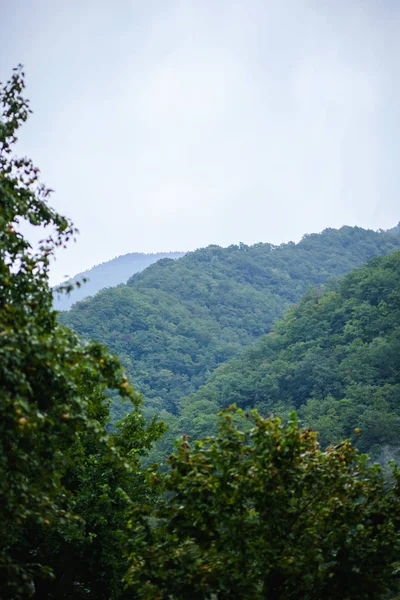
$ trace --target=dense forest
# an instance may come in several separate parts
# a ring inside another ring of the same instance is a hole
[[[276,247],[269,244],[241,245],[224,248],[213,246],[189,253],[177,261],[163,259],[131,278],[126,285],[102,291],[94,297],[78,303],[68,312],[61,315],[60,320],[87,339],[96,339],[104,343],[119,357],[133,381],[136,389],[144,394],[146,399],[145,410],[148,415],[164,411],[176,416],[181,398],[196,391],[218,366],[237,356],[241,350],[272,329],[274,321],[312,285],[318,286],[363,264],[373,257],[400,248],[400,229],[376,232],[355,227],[344,227],[339,230],[329,229],[320,234],[306,235],[298,244],[290,243]],[[115,403],[112,410],[115,418],[121,417],[125,408]]]
[[[0,92],[0,598],[6,600],[261,600],[269,597],[278,600],[394,600],[400,589],[400,468],[371,463],[371,456],[360,454],[349,438],[375,454],[385,446],[394,451],[399,430],[400,259],[398,230],[375,233],[351,227],[307,237],[297,245],[207,248],[176,261],[162,260],[121,286],[77,304],[69,316],[55,312],[49,278],[51,260],[76,232],[73,222],[50,207],[51,191],[39,181],[39,172],[30,159],[14,155],[18,131],[30,114],[29,102],[24,98],[24,73],[18,66]],[[194,441],[183,435],[170,456],[165,471],[143,461],[163,435],[165,425],[147,414],[158,404],[163,407],[163,398],[180,428],[203,437]],[[86,340],[96,334],[111,344],[142,384],[159,383],[146,412],[119,359],[96,340]],[[110,404],[118,407],[123,400],[131,407],[128,414],[111,428]],[[25,234],[32,227],[47,233],[35,248]],[[384,254],[341,279],[324,282],[379,254]],[[167,386],[181,368],[186,375],[185,385]],[[304,428],[292,408],[298,409],[301,419],[320,430],[322,445],[310,427]],[[83,327],[83,338],[61,322],[70,319]],[[136,374],[136,356],[141,356],[148,375]],[[232,355],[239,355],[209,376],[208,371]],[[213,413],[234,401],[240,408],[226,407],[216,419]],[[289,305],[283,318],[271,330],[272,322]]]
[[[80,273],[64,282],[62,286],[71,285],[71,289],[68,294],[62,293],[57,293],[57,286],[54,290],[54,306],[56,310],[68,310],[74,303],[87,297],[95,294],[102,289],[116,286],[127,281],[133,274],[141,271],[162,258],[178,259],[185,254],[181,252],[157,253],[148,254],[135,252],[116,257],[113,259],[95,266],[88,270]],[[85,283],[78,287],[77,284]]]
[[[269,334],[263,337],[236,359],[218,368],[195,394],[182,400],[178,428],[199,438],[215,432],[216,414],[220,409],[234,403],[245,410],[256,408],[263,414],[275,413],[286,417],[292,410],[297,410],[304,424],[319,432],[321,444],[325,446],[345,438],[353,439],[361,450],[377,456],[382,453],[398,453],[400,438],[400,252],[373,259],[363,268],[353,271],[342,279],[328,284],[323,290],[311,289],[295,305],[291,306]],[[359,435],[353,433],[355,428],[361,429]]]

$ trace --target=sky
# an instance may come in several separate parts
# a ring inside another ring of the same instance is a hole
[[[31,0],[2,1],[0,79],[5,82],[15,65],[23,62],[33,114],[20,133],[18,151],[31,157],[40,168],[43,181],[54,190],[50,204],[73,220],[80,232],[77,243],[60,252],[51,272],[54,283],[123,253],[189,250],[213,244],[299,241],[303,234],[348,224],[375,229],[393,227],[400,219],[399,183],[400,175],[400,3],[395,0],[111,0]]]

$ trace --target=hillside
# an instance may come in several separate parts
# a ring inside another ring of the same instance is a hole
[[[78,274],[64,283],[74,283],[83,279],[87,279],[86,283],[80,287],[75,287],[73,291],[68,295],[54,293],[54,306],[56,310],[68,310],[76,302],[84,299],[95,294],[102,289],[109,287],[113,287],[126,282],[132,275],[143,270],[158,260],[165,258],[176,259],[185,256],[183,252],[169,252],[149,254],[141,253],[129,253],[125,255],[119,256],[109,261],[99,264],[88,270]]]
[[[298,304],[289,308],[283,319],[275,325],[273,332],[259,340],[238,358],[216,370],[205,385],[194,395],[183,400],[180,416],[175,433],[181,430],[196,436],[213,433],[215,426],[215,412],[233,403],[246,410],[256,407],[264,414],[277,413],[286,416],[293,408],[298,411],[305,424],[318,431],[323,445],[350,437],[362,451],[369,452],[376,456],[383,452],[397,452],[400,436],[400,251],[387,256],[373,259],[367,266],[352,272],[338,282],[329,284],[325,291],[309,290]],[[362,430],[360,434],[353,433],[356,426]]]
[[[243,347],[251,345],[258,337],[270,331],[276,318],[281,317],[285,309],[302,295],[310,285],[321,285],[332,276],[339,276],[365,263],[373,256],[385,254],[400,247],[400,233],[376,232],[359,228],[344,227],[339,230],[328,229],[320,234],[306,235],[298,244],[290,243],[277,246],[265,244],[231,246],[227,248],[214,246],[188,253],[178,261],[163,259],[131,278],[127,284],[103,291],[88,299],[78,303],[69,311],[60,315],[62,321],[78,331],[84,338],[95,338],[106,344],[120,357],[135,385],[146,396],[146,410],[148,414],[165,410],[175,415],[178,411],[180,399],[196,391],[218,366],[239,355]],[[122,416],[123,407],[114,405],[114,417]]]

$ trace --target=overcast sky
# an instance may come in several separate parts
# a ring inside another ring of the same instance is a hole
[[[377,229],[393,227],[400,219],[399,183],[400,175],[400,2],[394,0],[155,0],[3,0],[0,27],[0,81],[8,78],[14,65],[23,62],[27,77],[27,91],[34,113],[20,135],[20,151],[32,157],[41,170],[43,180],[55,190],[51,204],[72,218],[80,231],[79,242],[62,253],[52,269],[55,282],[115,256],[134,251],[149,252],[192,249],[210,244],[298,241],[304,233],[349,224]]]

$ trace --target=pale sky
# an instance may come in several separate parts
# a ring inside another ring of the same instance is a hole
[[[81,232],[77,243],[61,253],[53,268],[53,282],[124,253],[187,250],[211,244],[297,241],[305,233],[348,224],[376,229],[393,227],[400,219],[399,183],[400,169],[400,2],[391,0],[125,0],[1,0],[0,40],[0,80],[6,80],[17,63],[25,64],[27,91],[34,113],[20,134],[19,151],[32,157],[41,170],[43,180],[55,190],[51,204],[72,219]]]

